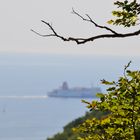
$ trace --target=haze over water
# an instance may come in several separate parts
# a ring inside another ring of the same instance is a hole
[[[63,81],[67,81],[70,87],[81,86],[87,87],[96,86],[100,86],[104,89],[100,83],[100,79],[112,80],[116,79],[122,75],[124,66],[132,59],[131,69],[139,69],[139,57],[134,58],[130,57],[121,57],[97,56],[88,56],[62,55],[58,55],[24,54],[4,54],[0,56],[0,96],[6,96],[24,95],[22,96],[34,95],[41,96],[46,95],[47,92],[59,87],[60,87]]]

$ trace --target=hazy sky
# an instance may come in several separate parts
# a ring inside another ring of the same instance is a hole
[[[87,55],[85,54],[104,55],[102,54],[111,55],[118,55],[139,56],[140,49],[139,44],[139,37],[135,37],[127,39],[103,39],[92,42],[82,45],[78,45],[78,46],[74,43],[70,43],[62,42],[61,40],[53,38],[42,38],[36,35],[30,31],[31,28],[42,33],[46,33],[50,32],[46,26],[39,21],[41,20],[45,20],[52,23],[56,30],[63,35],[67,36],[84,37],[89,37],[98,32],[96,28],[92,25],[83,21],[75,15],[71,14],[72,8],[73,8],[83,15],[88,14],[98,23],[102,25],[106,25],[106,21],[111,18],[111,10],[116,8],[112,5],[114,0],[101,1],[103,0],[88,0],[58,0],[60,1],[52,0],[16,0],[8,1],[10,0],[5,0],[1,2],[0,9],[1,24],[0,29],[0,39],[1,37],[0,46],[0,53],[6,52],[11,53],[38,53],[61,54],[80,54]],[[119,31],[125,32],[126,29],[120,28],[114,28]]]
[[[107,1],[99,0],[52,0],[3,0],[0,5],[0,56],[0,94],[7,93],[7,94],[12,93],[38,93],[43,94],[47,91],[57,87],[65,80],[69,82],[71,86],[80,85],[84,85],[88,86],[92,84],[98,85],[100,79],[104,78],[109,79],[118,77],[122,71],[124,65],[130,60],[132,60],[134,68],[139,68],[140,54],[140,47],[139,45],[140,41],[139,36],[122,39],[102,39],[82,45],[78,45],[73,42],[64,42],[56,38],[41,38],[29,30],[33,29],[43,34],[51,32],[40,20],[45,20],[51,23],[56,30],[56,31],[65,36],[84,37],[89,37],[98,33],[106,33],[103,30],[99,31],[91,24],[83,21],[78,17],[71,13],[72,9],[73,8],[81,14],[89,14],[99,25],[107,25],[107,20],[111,19],[111,11],[116,8],[112,5],[114,0],[105,0]],[[112,27],[119,32],[128,32],[139,29],[138,26],[132,29],[126,29],[119,27]]]

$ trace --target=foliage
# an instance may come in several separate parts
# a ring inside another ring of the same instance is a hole
[[[119,139],[126,140],[139,140],[139,134],[138,134],[140,131],[139,127],[140,121],[140,103],[139,105],[140,99],[140,71],[133,71],[127,70],[127,69],[130,64],[130,62],[124,69],[124,76],[120,77],[117,82],[109,82],[105,80],[102,80],[102,83],[110,86],[107,90],[107,94],[98,93],[97,96],[100,97],[100,101],[94,101],[90,103],[88,102],[84,102],[87,103],[89,108],[93,110],[104,111],[110,111],[109,115],[106,116],[101,119],[94,118],[90,119],[88,119],[82,124],[74,130],[78,133],[80,133],[80,137],[77,138],[80,140],[121,140]]]
[[[80,135],[77,133],[73,132],[72,128],[73,129],[75,127],[77,127],[81,124],[88,119],[90,119],[94,117],[99,119],[103,116],[109,113],[105,112],[98,111],[92,110],[94,111],[88,112],[82,117],[80,117],[71,122],[65,126],[63,132],[61,133],[59,133],[55,135],[51,138],[46,139],[49,140],[76,140],[76,138]]]
[[[135,1],[137,0],[129,1],[131,0],[126,0],[123,2],[117,1],[113,4],[116,5],[117,5],[119,9],[118,11],[114,11],[112,12],[113,16],[116,16],[117,18],[118,19],[108,21],[109,24],[118,25],[123,25],[125,27],[135,26],[137,22],[139,19],[138,17],[140,13],[140,4]]]

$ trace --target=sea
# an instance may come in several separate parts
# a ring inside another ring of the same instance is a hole
[[[49,137],[51,137],[55,134],[63,131],[63,127],[68,123],[75,119],[84,115],[88,110],[85,104],[81,102],[81,98],[54,98],[43,96],[1,96],[0,99],[0,140],[45,140]],[[86,99],[91,102],[91,99]]]
[[[0,140],[46,140],[47,137],[51,137],[55,134],[63,131],[63,127],[68,123],[77,118],[83,116],[87,110],[85,103],[81,103],[81,98],[51,98],[44,96],[48,92],[61,87],[61,83],[64,81],[68,82],[70,88],[73,87],[91,87],[96,86],[101,88],[104,93],[106,87],[102,86],[100,80],[103,79],[110,81],[116,81],[119,77],[123,75],[124,64],[125,66],[131,59],[133,63],[131,64],[130,68],[135,70],[139,69],[140,57],[127,57],[113,56],[102,55],[104,56],[92,55],[89,56],[85,55],[67,55],[31,54],[26,53],[21,54],[15,53],[11,54],[11,53],[6,54],[1,53],[0,56]]]

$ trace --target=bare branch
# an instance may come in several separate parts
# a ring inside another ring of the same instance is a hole
[[[33,30],[30,31],[32,31],[38,35],[42,36],[43,37],[53,37],[51,36],[56,37],[62,39],[64,41],[72,41],[77,43],[78,44],[82,44],[92,41],[103,38],[123,38],[139,35],[140,34],[140,30],[137,31],[132,33],[120,34],[104,34],[95,36],[88,38],[78,38],[70,37],[66,38],[57,34],[58,33],[54,34],[42,35],[38,33]],[[52,30],[51,28],[52,32],[54,29]]]
[[[48,26],[49,28],[53,33],[54,34],[46,34],[44,35],[37,32],[32,29],[31,30],[31,31],[40,36],[45,37],[53,37],[54,36],[59,38],[63,40],[63,41],[67,41],[67,39],[62,36],[61,36],[57,33],[56,32],[50,23],[47,22],[43,20],[40,21],[42,22]]]
[[[31,30],[31,31],[38,35],[42,37],[47,37],[56,36],[53,34],[44,35],[37,32],[32,29]]]
[[[113,30],[108,27],[99,25],[95,22],[93,21],[91,17],[87,14],[85,15],[89,18],[87,19],[85,18],[74,10],[75,9],[72,9],[72,13],[76,15],[82,19],[82,20],[90,22],[93,24],[95,24],[93,25],[99,28],[104,29],[105,29],[113,33],[114,34],[120,34],[118,33],[117,32]]]
[[[45,37],[55,37],[59,38],[64,41],[72,41],[77,43],[78,44],[82,44],[92,41],[103,38],[122,38],[134,36],[140,35],[140,30],[130,33],[123,33],[125,34],[118,33],[111,29],[105,26],[103,26],[99,25],[92,20],[90,16],[86,14],[87,18],[85,18],[78,13],[73,9],[73,13],[75,14],[83,20],[86,21],[91,22],[95,26],[101,29],[106,29],[104,30],[112,32],[109,34],[103,34],[94,36],[87,38],[83,38],[67,37],[61,36],[61,35],[57,33],[51,24],[43,20],[40,21],[42,22],[46,25],[48,26],[52,33],[48,34],[41,34],[31,29],[31,31],[40,36]]]

